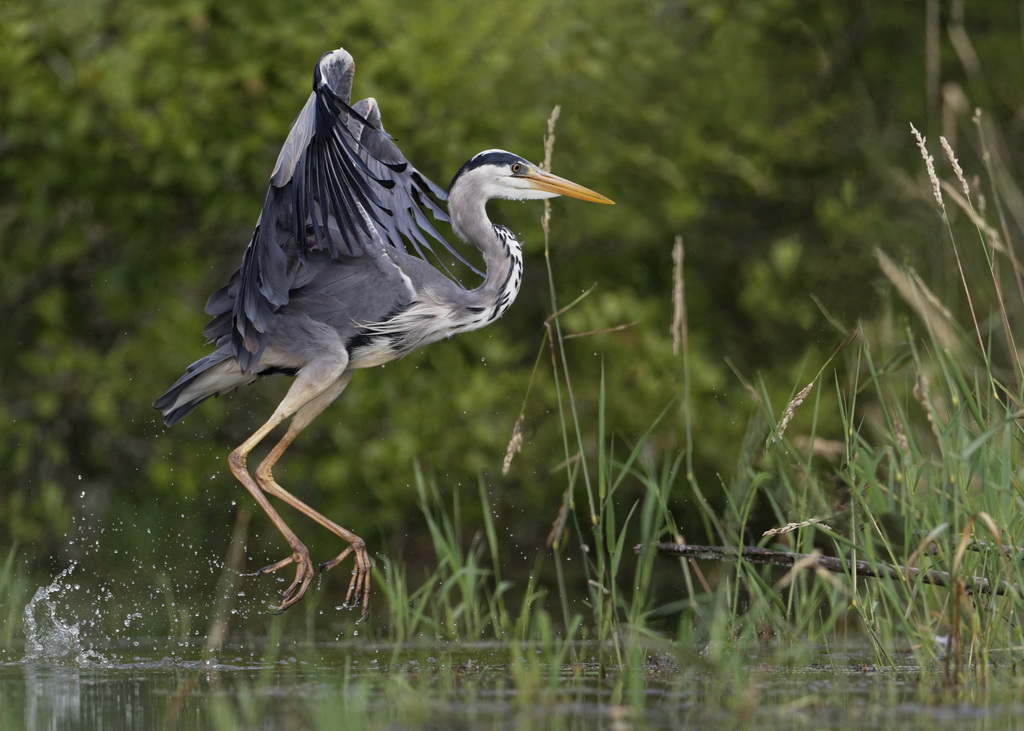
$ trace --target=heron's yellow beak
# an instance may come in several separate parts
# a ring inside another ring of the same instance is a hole
[[[586,201],[614,205],[613,201],[597,192],[556,175],[533,168],[521,176],[530,181],[531,187],[559,195],[571,197]]]

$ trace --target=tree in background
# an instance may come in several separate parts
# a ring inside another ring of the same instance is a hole
[[[746,376],[758,371],[781,404],[839,343],[841,328],[888,311],[872,252],[875,245],[916,260],[958,300],[947,257],[913,249],[940,225],[920,199],[928,187],[894,171],[916,169],[908,122],[963,141],[958,150],[969,157],[970,118],[976,105],[1009,136],[1002,148],[1009,165],[1020,167],[1024,87],[1017,6],[1011,3],[818,3],[810,0],[570,3],[532,1],[489,6],[354,0],[325,13],[322,4],[188,2],[160,8],[137,0],[33,3],[13,0],[0,9],[0,240],[4,270],[0,299],[0,535],[40,560],[67,550],[62,538],[76,512],[95,522],[128,516],[140,526],[166,527],[160,506],[201,495],[181,530],[199,541],[220,539],[237,487],[222,468],[227,449],[252,431],[286,384],[269,382],[208,404],[173,431],[164,431],[149,404],[202,349],[203,303],[234,269],[254,224],[277,150],[308,92],[311,68],[323,51],[344,45],[359,64],[356,94],[379,98],[385,124],[419,168],[441,183],[470,153],[493,146],[520,150],[539,159],[547,114],[561,104],[554,167],[616,199],[615,215],[591,219],[589,210],[554,207],[551,252],[560,307],[594,289],[561,319],[567,333],[626,328],[572,340],[568,356],[583,417],[596,412],[602,369],[607,382],[606,413],[613,432],[628,443],[644,432],[666,405],[679,402],[680,361],[671,353],[671,245],[677,233],[685,239],[693,407],[700,421],[695,465],[710,478],[728,468],[751,407],[727,360]],[[532,212],[507,204],[493,214],[527,241],[524,293],[500,326],[434,346],[363,380],[307,432],[283,466],[312,486],[325,513],[362,515],[371,527],[394,537],[415,529],[414,460],[455,490],[483,476],[502,519],[522,542],[540,545],[560,500],[549,474],[564,461],[550,373],[532,375],[550,312],[540,227]],[[688,446],[672,411],[653,438],[647,458],[655,463]],[[524,449],[507,478],[499,476],[502,455],[526,393]]]

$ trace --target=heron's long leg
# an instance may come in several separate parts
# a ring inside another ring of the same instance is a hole
[[[295,381],[269,420],[229,455],[229,466],[232,472],[258,503],[288,543],[292,551],[291,558],[263,570],[271,571],[293,562],[297,567],[295,581],[284,591],[284,599],[278,610],[282,611],[301,599],[315,574],[306,547],[270,503],[263,490],[250,474],[246,466],[247,456],[273,429],[323,393],[342,378],[348,360],[344,356],[333,363],[321,362],[308,364],[298,374]]]
[[[321,570],[332,568],[350,554],[354,555],[355,566],[346,597],[346,604],[358,603],[362,598],[362,612],[364,617],[368,614],[371,565],[364,541],[355,534],[326,517],[280,486],[273,477],[272,471],[278,460],[306,426],[310,424],[321,412],[341,394],[351,378],[351,373],[345,373],[333,384],[298,410],[294,415],[287,431],[254,472],[256,480],[265,492],[283,501],[347,542],[349,546],[336,558],[322,565]],[[287,558],[272,567],[276,569],[291,562],[293,558]]]

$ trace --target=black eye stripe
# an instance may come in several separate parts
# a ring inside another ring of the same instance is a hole
[[[449,186],[449,190],[461,176],[475,169],[486,166],[493,166],[502,167],[513,174],[519,174],[524,173],[530,169],[530,163],[517,155],[501,150],[489,150],[477,154],[463,165],[453,178]],[[513,171],[512,166],[516,164],[521,166],[518,171]]]

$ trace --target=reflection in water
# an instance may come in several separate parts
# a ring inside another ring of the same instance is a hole
[[[24,716],[26,729],[59,729],[79,727],[81,716],[81,669],[73,667],[36,666],[26,663],[24,667],[25,691],[25,712]]]
[[[119,657],[117,648],[103,648],[113,660],[77,664],[30,661],[0,662],[0,729],[57,729],[362,728],[544,728],[592,731],[596,728],[792,727],[796,713],[802,725],[821,729],[860,727],[964,728],[984,719],[987,728],[1010,728],[1024,710],[1012,682],[991,684],[985,701],[933,705],[922,701],[913,666],[905,673],[874,667],[862,651],[845,657],[833,649],[820,657],[824,662],[795,667],[775,667],[754,661],[740,676],[719,677],[705,669],[688,669],[652,656],[632,671],[603,668],[592,660],[557,667],[531,661],[532,649],[518,661],[506,646],[450,643],[421,649],[335,643],[234,648],[228,662],[199,660],[205,651],[200,642],[188,646],[173,642],[144,650],[145,656]],[[578,651],[582,661],[595,647],[580,645]]]
[[[190,728],[195,725],[184,721],[198,716],[209,720],[212,703],[233,691],[236,683],[248,688],[266,667],[249,664],[222,665],[212,661],[188,660],[172,657],[157,659],[136,657],[131,661],[102,662],[91,660],[73,663],[41,662],[37,660],[5,663],[0,660],[0,729],[60,730],[182,728]],[[197,726],[204,729],[210,724],[203,722]],[[193,653],[203,652],[197,646]]]
[[[159,728],[166,716],[167,698],[173,692],[178,680],[173,673],[147,671],[143,669],[59,666],[24,663],[22,667],[25,691],[23,719],[23,728],[36,730],[53,729],[134,729]]]

